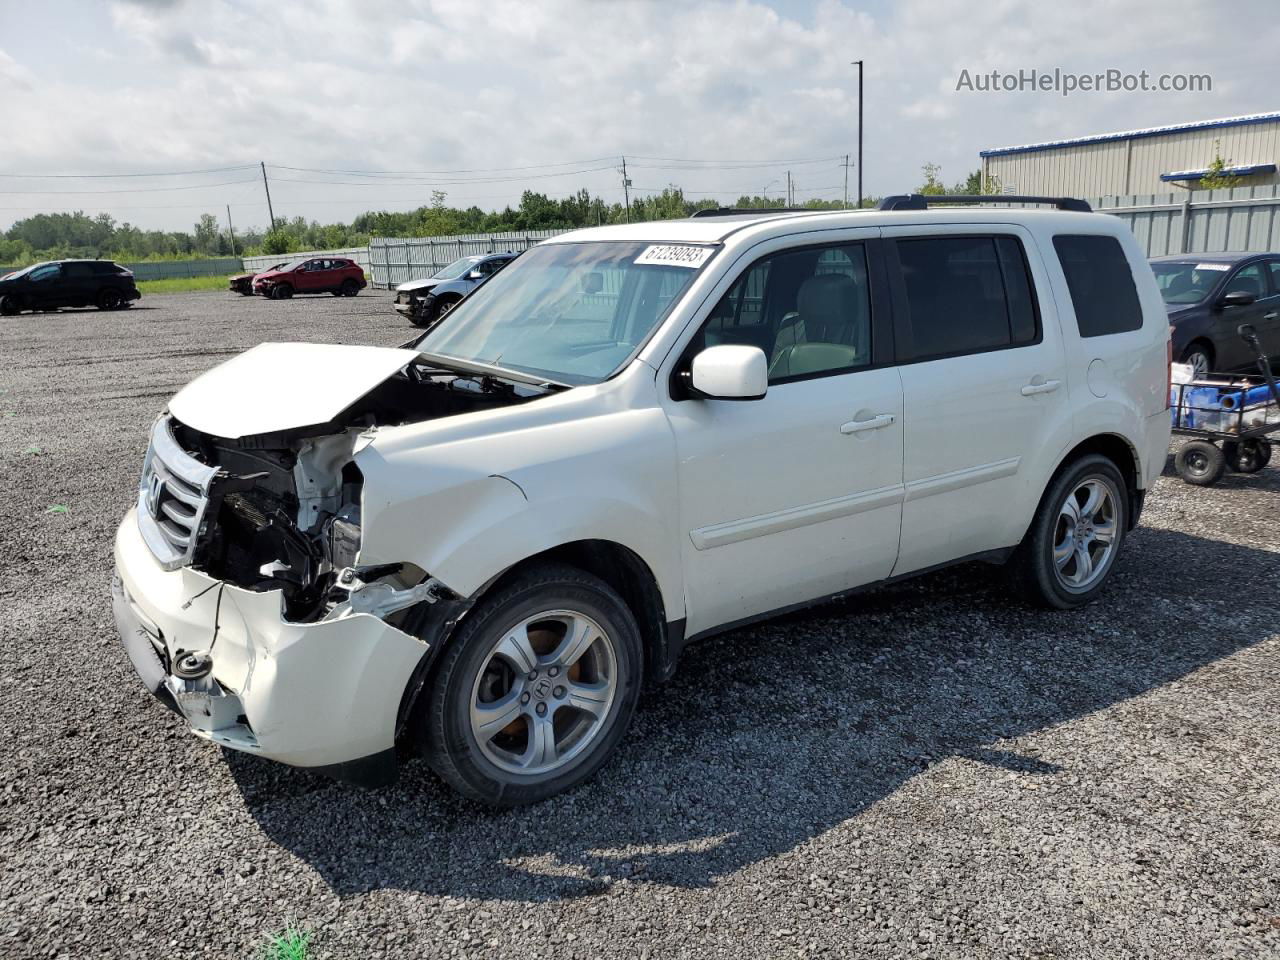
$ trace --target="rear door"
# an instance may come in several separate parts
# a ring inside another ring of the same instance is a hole
[[[904,394],[904,444],[902,540],[895,576],[1016,544],[1041,493],[1042,453],[1058,434],[1070,435],[1070,421],[1064,348],[1051,297],[1035,294],[1049,289],[1031,235],[1012,224],[885,228],[886,265],[894,295],[895,332]]]
[[[61,301],[63,305],[74,306],[84,306],[96,302],[99,283],[95,268],[97,264],[87,261],[72,261],[63,264],[63,271],[61,283]]]

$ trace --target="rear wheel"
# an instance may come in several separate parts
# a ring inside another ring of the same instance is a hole
[[[1113,568],[1125,535],[1129,510],[1125,481],[1114,463],[1108,458],[1094,453],[1072,463],[1053,480],[1043,498],[1029,530],[1014,559],[1016,571],[1029,598],[1037,604],[1056,609],[1070,609],[1090,603],[1102,589]]]
[[[100,310],[115,310],[120,309],[125,302],[123,295],[120,291],[113,288],[107,288],[100,293],[97,299],[97,305]]]
[[[626,730],[638,698],[642,676],[642,644],[634,617],[616,593],[599,579],[569,566],[549,564],[532,568],[476,606],[450,642],[431,684],[422,729],[428,762],[441,777],[466,796],[494,806],[514,806],[537,802],[572,788],[595,773],[610,756]]]
[[[1207,376],[1211,370],[1214,358],[1212,347],[1203,341],[1196,341],[1188,346],[1183,353],[1181,362],[1193,367],[1193,379],[1200,380]]]
[[[358,283],[352,279],[348,279],[343,282],[340,289],[340,295],[347,297],[353,297],[358,295],[360,289]]]
[[[1220,480],[1226,470],[1226,458],[1224,452],[1213,443],[1206,440],[1192,440],[1183,445],[1175,455],[1175,468],[1180,477],[1188,484],[1200,486],[1211,486]]]
[[[1228,441],[1223,444],[1223,454],[1228,467],[1234,471],[1247,474],[1259,472],[1270,462],[1272,450],[1269,441],[1257,439],[1248,439],[1240,441]]]

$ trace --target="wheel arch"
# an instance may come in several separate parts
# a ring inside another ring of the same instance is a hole
[[[645,679],[666,680],[672,675],[683,636],[683,620],[669,625],[658,580],[646,561],[632,549],[616,541],[600,539],[582,539],[561,544],[528,556],[512,564],[485,584],[457,610],[457,618],[449,620],[440,640],[409,679],[402,694],[397,731],[402,749],[416,753],[420,747],[415,735],[420,726],[416,721],[427,704],[427,698],[421,694],[429,685],[442,659],[442,654],[451,642],[457,621],[474,605],[501,588],[526,570],[541,563],[562,563],[598,577],[618,594],[636,619],[643,647]]]
[[[1074,462],[1089,454],[1097,454],[1105,457],[1113,462],[1124,478],[1128,500],[1128,529],[1133,529],[1137,524],[1145,495],[1141,479],[1143,475],[1140,456],[1136,448],[1129,440],[1118,434],[1100,432],[1078,443],[1066,452],[1050,475],[1041,498],[1041,502],[1058,476]]]

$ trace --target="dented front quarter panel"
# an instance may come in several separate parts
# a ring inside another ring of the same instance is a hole
[[[461,596],[472,597],[506,569],[529,557],[563,544],[586,539],[613,541],[635,552],[653,571],[669,620],[684,616],[677,520],[669,505],[676,503],[674,445],[667,421],[656,399],[653,369],[637,361],[612,381],[567,391],[529,404],[380,430],[355,459],[364,478],[361,563],[412,562]]]
[[[211,650],[214,677],[221,687],[240,699],[251,735],[242,724],[196,732],[207,739],[294,765],[313,767],[340,764],[392,749],[395,741],[399,694],[429,645],[368,614],[350,614],[331,621],[295,624],[283,619],[281,591],[254,592],[219,581],[188,566],[167,572],[157,565],[139,534],[135,512],[130,511],[118,530],[115,545],[116,569],[130,601],[152,625],[159,628],[171,658],[178,650]]]

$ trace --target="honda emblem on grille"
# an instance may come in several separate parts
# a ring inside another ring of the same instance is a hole
[[[153,472],[148,480],[144,503],[149,513],[158,520],[160,500],[164,485],[163,479],[157,474]]]

